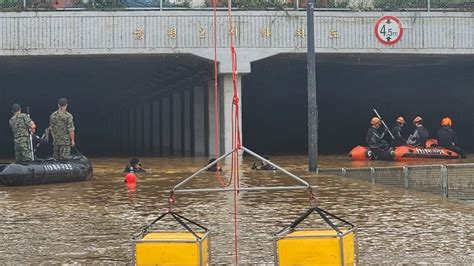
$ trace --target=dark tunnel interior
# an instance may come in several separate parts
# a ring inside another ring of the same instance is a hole
[[[323,154],[347,154],[353,146],[365,143],[365,136],[374,107],[380,112],[389,126],[393,126],[397,116],[403,115],[408,122],[404,129],[404,133],[407,137],[413,129],[411,122],[416,115],[422,116],[431,137],[435,137],[443,116],[449,115],[454,120],[454,127],[458,134],[460,145],[469,151],[474,151],[474,142],[471,138],[474,134],[474,121],[471,116],[474,112],[474,56],[456,56],[384,55],[376,54],[353,55],[317,55],[317,64],[316,69],[319,118],[319,151]],[[307,149],[307,94],[306,55],[287,55],[286,54],[266,59],[252,65],[252,73],[245,77],[243,90],[244,144],[262,153],[306,154]]]
[[[317,85],[320,128],[319,127],[320,152],[324,154],[347,153],[353,146],[363,143],[372,113],[372,108],[377,108],[391,126],[396,116],[403,115],[408,121],[418,114],[423,117],[432,137],[436,135],[441,117],[448,115],[452,117],[462,146],[469,151],[474,151],[474,142],[470,138],[474,133],[474,121],[471,116],[474,112],[474,56],[410,55],[393,55],[367,54],[361,55],[317,54]],[[0,115],[2,123],[0,141],[2,148],[0,154],[4,159],[13,157],[12,135],[8,125],[11,103],[18,102],[24,107],[29,106],[32,117],[38,125],[40,134],[48,124],[49,116],[56,108],[56,102],[59,97],[67,97],[70,102],[69,110],[74,115],[77,132],[77,143],[83,153],[96,156],[111,155],[103,145],[104,137],[98,133],[103,125],[103,116],[134,103],[139,103],[159,95],[160,91],[171,90],[197,83],[205,84],[212,76],[213,64],[209,61],[188,55],[141,55],[130,56],[5,57],[0,64],[0,77],[2,81],[0,100],[3,106]],[[307,111],[306,58],[304,54],[283,54],[252,63],[252,73],[245,75],[242,80],[242,108],[244,145],[258,152],[266,154],[305,154],[307,149]],[[40,152],[46,154],[51,151],[44,146]],[[411,129],[411,125],[407,124],[406,135]]]
[[[81,152],[88,155],[118,155],[108,152],[114,147],[104,147],[104,136],[100,134],[104,126],[105,116],[113,112],[117,112],[130,105],[148,101],[154,97],[159,97],[160,93],[175,89],[186,84],[203,82],[208,79],[213,65],[206,60],[198,60],[193,56],[184,55],[120,56],[83,56],[51,57],[47,56],[25,57],[5,57],[0,64],[0,75],[2,82],[0,98],[4,110],[0,112],[0,118],[2,122],[0,141],[2,148],[0,154],[3,158],[12,157],[13,153],[12,133],[8,125],[11,104],[15,102],[22,106],[22,111],[26,113],[26,107],[30,107],[31,117],[38,126],[38,135],[42,134],[49,123],[49,115],[57,109],[57,100],[61,97],[68,97],[69,105],[68,110],[73,114],[76,131],[76,143]],[[44,156],[52,153],[52,147],[44,146],[37,150]]]

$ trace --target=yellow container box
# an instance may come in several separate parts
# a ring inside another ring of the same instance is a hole
[[[192,233],[185,231],[177,231],[175,232],[150,232],[144,235],[143,238],[135,241],[135,245],[136,265],[208,265],[209,236],[209,232],[201,233],[196,233],[200,238],[196,238]]]
[[[283,236],[275,236],[275,260],[277,265],[355,265],[355,228],[349,229],[341,229],[341,234],[337,234],[336,230],[330,229],[319,229],[297,230],[291,232]]]

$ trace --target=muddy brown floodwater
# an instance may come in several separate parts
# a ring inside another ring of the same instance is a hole
[[[20,187],[0,187],[0,264],[103,263],[134,264],[132,236],[142,227],[162,213],[167,203],[167,191],[180,180],[192,174],[207,162],[207,158],[142,158],[143,167],[153,170],[146,174],[139,174],[136,189],[127,188],[123,181],[123,168],[127,161],[126,157],[93,159],[94,180],[86,182]],[[317,191],[321,207],[358,225],[359,264],[428,263],[474,264],[474,203],[445,199],[439,196],[338,177],[319,175],[306,172],[307,158],[302,156],[272,157],[277,163],[319,187]],[[306,191],[288,191],[284,192],[257,192],[241,193],[239,200],[239,255],[242,263],[274,263],[272,234],[289,224],[308,207],[308,196]],[[177,195],[176,211],[206,226],[211,230],[212,262],[230,264],[233,260],[233,211],[231,193],[192,193]],[[253,159],[244,158],[242,172],[242,185],[289,185],[295,183],[283,174],[250,170]],[[359,164],[355,165],[342,156],[321,157],[321,167],[364,166]],[[217,187],[215,175],[205,173],[186,187]],[[396,163],[376,162],[375,165],[392,165]],[[229,168],[225,166],[224,176]]]

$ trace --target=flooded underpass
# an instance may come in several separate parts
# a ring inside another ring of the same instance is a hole
[[[56,108],[57,98],[66,97],[70,103],[68,109],[75,117],[78,148],[87,155],[114,156],[130,155],[151,156],[197,156],[210,155],[214,149],[215,120],[213,88],[213,65],[211,61],[186,54],[173,55],[62,56],[5,57],[0,66],[0,76],[4,85],[0,91],[0,102],[4,107],[0,117],[4,123],[0,130],[0,156],[7,157],[13,155],[12,135],[7,122],[10,116],[10,106],[16,102],[22,105],[24,111],[31,106],[31,115],[41,134],[48,125],[50,115]],[[458,134],[460,144],[467,152],[474,151],[474,143],[470,139],[474,132],[474,124],[468,115],[474,112],[472,85],[474,81],[474,56],[350,54],[317,54],[317,80],[319,116],[319,147],[322,154],[347,154],[354,146],[363,144],[370,119],[374,115],[372,109],[377,108],[389,125],[393,127],[396,116],[403,115],[408,122],[418,115],[422,116],[431,137],[435,137],[442,117],[447,115],[451,117]],[[281,54],[251,63],[251,72],[241,77],[242,134],[244,143],[260,154],[307,154],[307,112],[306,59],[305,54]],[[221,131],[225,124],[224,109],[231,100],[220,99]],[[414,131],[410,123],[404,127],[403,133],[406,137]],[[45,156],[52,150],[42,146],[38,151]],[[224,79],[219,80],[222,99]],[[225,139],[225,132],[220,132],[221,141]]]
[[[6,89],[1,90],[0,98],[7,111],[15,100],[31,108],[33,117],[42,131],[48,124],[48,117],[56,107],[57,97],[67,96],[71,103],[69,110],[75,115],[78,148],[87,156],[111,156],[93,158],[94,176],[93,181],[28,187],[0,187],[0,207],[3,219],[0,225],[0,264],[105,263],[132,264],[134,260],[132,236],[166,209],[169,188],[207,163],[213,151],[214,135],[212,105],[211,62],[186,55],[174,56],[60,57],[10,58],[1,67]],[[307,172],[307,157],[287,154],[305,154],[307,145],[307,110],[304,56],[285,54],[252,63],[252,72],[242,77],[242,116],[243,140],[246,146],[272,158],[277,163],[319,187],[317,191],[321,207],[359,226],[358,245],[360,264],[429,263],[474,264],[474,205],[472,201],[455,200],[438,195],[371,183],[349,178]],[[390,121],[401,113],[408,120],[418,114],[423,115],[433,138],[441,117],[448,114],[452,116],[462,145],[467,151],[474,151],[474,142],[470,141],[474,125],[466,115],[472,113],[473,57],[426,56],[332,55],[318,56],[318,89],[320,105],[320,151],[324,154],[347,154],[352,147],[363,143],[369,120],[374,106]],[[239,252],[241,263],[274,263],[272,235],[289,224],[308,208],[308,196],[306,191],[242,193],[239,198]],[[211,258],[213,263],[231,264],[234,258],[232,193],[193,193],[177,195],[176,211],[208,227],[211,231]],[[294,183],[281,173],[251,171],[252,158],[245,158],[242,170],[241,185],[290,185]],[[324,168],[404,166],[399,162],[351,162],[347,156],[325,156],[321,157],[320,166]],[[153,170],[139,176],[137,188],[126,188],[122,171],[131,156],[155,156],[141,158],[144,167]],[[8,125],[4,124],[0,138],[2,158],[13,156],[12,138]],[[217,187],[216,177],[206,172],[193,186],[201,188]],[[435,163],[471,163],[473,159],[454,161],[439,161]],[[50,147],[42,147],[41,156],[50,154]],[[5,111],[0,114],[6,124],[10,114]],[[420,104],[419,99],[426,99],[430,104]],[[228,176],[229,167],[225,166],[224,176]],[[413,128],[406,126],[406,135]]]
[[[139,175],[136,189],[127,188],[124,183],[122,170],[128,159],[123,158],[93,159],[95,174],[93,181],[75,183],[22,187],[2,187],[0,191],[0,208],[2,212],[0,247],[1,253],[0,264],[105,263],[132,264],[134,259],[132,236],[166,209],[168,190],[180,180],[190,175],[207,163],[207,157],[190,158],[142,158],[142,164],[150,173]],[[448,199],[427,193],[416,192],[339,177],[313,174],[306,171],[306,156],[278,156],[271,159],[319,187],[317,191],[321,207],[358,225],[359,264],[427,263],[474,264],[474,204],[468,202]],[[306,191],[268,192],[242,193],[239,198],[239,255],[242,263],[274,263],[272,234],[285,227],[308,208],[308,196]],[[233,262],[233,213],[231,193],[191,193],[177,194],[176,211],[211,229],[211,262],[229,264]],[[295,183],[280,173],[249,170],[253,158],[244,158],[242,172],[242,185],[290,185]],[[351,166],[346,157],[336,156],[321,157],[321,167]],[[187,187],[217,187],[215,174],[205,173]],[[228,174],[230,168],[224,164],[224,177]],[[377,165],[394,165],[390,162]]]

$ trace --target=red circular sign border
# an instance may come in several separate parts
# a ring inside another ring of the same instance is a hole
[[[374,33],[376,37],[382,44],[387,45],[393,45],[399,42],[401,39],[403,35],[403,31],[404,32],[402,24],[398,18],[394,16],[382,16],[376,21],[374,29]],[[380,37],[378,33],[378,27],[380,23],[384,20],[388,20],[386,19],[390,19],[394,21],[399,25],[400,29],[400,33],[398,37],[395,41],[391,42],[388,42]]]

